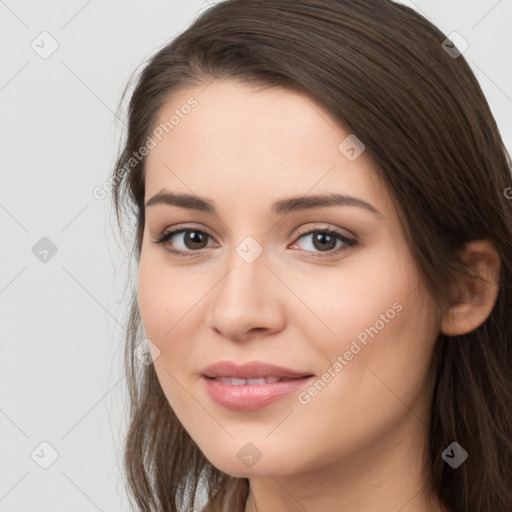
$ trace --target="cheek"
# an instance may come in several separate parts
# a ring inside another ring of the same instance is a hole
[[[373,408],[376,412],[382,404],[381,416],[386,417],[385,409],[394,406],[403,407],[403,402],[412,403],[429,388],[424,386],[429,380],[430,364],[435,341],[439,332],[439,319],[432,300],[422,286],[418,273],[412,261],[404,257],[394,256],[391,251],[379,264],[361,265],[359,272],[333,273],[332,278],[323,280],[324,285],[320,290],[317,285],[308,286],[308,281],[302,281],[303,287],[297,286],[298,293],[307,298],[305,302],[321,321],[312,323],[307,321],[305,316],[295,316],[300,319],[297,328],[301,331],[303,339],[310,340],[311,346],[307,349],[315,353],[317,362],[324,362],[315,369],[321,381],[303,397],[303,402],[314,403],[321,409],[339,400],[350,406],[346,410],[358,411],[363,415]]]
[[[141,319],[145,334],[159,349],[159,356],[154,362],[154,367],[163,389],[169,401],[177,413],[190,399],[179,384],[185,378],[189,378],[198,371],[197,365],[201,358],[201,346],[197,344],[198,331],[204,330],[204,306],[208,300],[207,295],[218,278],[203,273],[200,277],[192,267],[172,267],[165,262],[165,257],[148,251],[145,255],[142,251],[139,264],[137,296]]]
[[[139,263],[137,296],[142,321],[147,337],[162,342],[166,339],[171,339],[173,333],[180,320],[193,312],[194,305],[208,290],[206,284],[202,284],[203,279],[198,282],[190,272],[170,267],[161,261],[160,254],[147,254],[143,252]]]
[[[379,332],[389,331],[388,324],[393,323],[398,325],[405,315],[397,311],[401,306],[415,301],[413,291],[418,285],[418,276],[411,262],[404,257],[389,251],[376,255],[369,251],[365,258],[355,259],[337,268],[320,268],[313,273],[297,273],[287,276],[288,282],[292,282],[294,292],[308,308],[297,315],[298,310],[303,307],[299,301],[294,301],[295,312],[290,309],[289,316],[291,323],[303,328],[307,324],[312,325],[311,319],[317,317],[316,336],[311,327],[306,339],[315,339],[326,346],[348,342],[360,335],[364,341],[365,330],[377,324]]]
[[[366,293],[338,294],[336,307],[329,305],[330,325],[337,335],[317,336],[312,353],[316,352],[317,360],[326,362],[318,370],[318,379],[297,398],[296,418],[304,418],[303,426],[288,425],[288,438],[300,438],[305,446],[316,443],[317,449],[311,456],[310,465],[319,467],[343,453],[347,455],[356,453],[370,444],[377,444],[387,434],[408,423],[421,427],[421,423],[428,424],[432,386],[430,365],[437,329],[435,315],[429,313],[429,298],[410,291],[415,287],[397,283],[388,290],[374,282],[373,300],[365,299]],[[325,444],[318,443],[319,432],[331,441]]]
[[[172,320],[168,315],[172,308],[170,307],[171,303],[165,293],[166,287],[165,277],[152,265],[150,260],[142,254],[139,265],[137,294],[140,313],[146,335],[153,341],[160,339],[164,326],[164,319]],[[168,322],[167,329],[171,326]]]
[[[192,332],[188,337],[187,330],[190,325],[188,321],[193,312],[193,305],[197,302],[196,293],[185,281],[179,279],[179,271],[168,268],[150,254],[141,253],[139,265],[137,294],[140,314],[145,334],[159,349],[159,355],[154,361],[154,368],[164,394],[181,422],[186,422],[182,412],[190,409],[190,398],[183,390],[179,383],[183,381],[182,373],[188,371],[187,364],[191,359],[190,354]]]

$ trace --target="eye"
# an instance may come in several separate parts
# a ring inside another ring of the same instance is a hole
[[[337,230],[327,227],[316,227],[313,229],[299,231],[298,237],[291,247],[297,246],[304,251],[316,253],[315,257],[326,257],[336,255],[346,251],[357,244],[356,239]],[[202,230],[191,228],[183,228],[161,233],[154,243],[162,245],[165,251],[178,256],[194,256],[199,253],[208,246],[208,239],[212,238],[209,234]],[[310,239],[300,247],[299,241]]]
[[[319,257],[332,256],[346,251],[357,244],[356,239],[332,228],[322,227],[315,227],[314,229],[304,230],[300,231],[297,240],[293,245],[300,245],[298,241],[305,240],[300,248],[309,252],[319,253],[314,257]]]
[[[189,228],[185,229],[179,229],[168,232],[164,232],[153,242],[162,245],[166,251],[179,256],[191,256],[191,253],[198,252],[205,248],[207,245],[208,238],[212,238],[207,233],[198,229]],[[177,249],[173,248],[176,244],[179,245]]]

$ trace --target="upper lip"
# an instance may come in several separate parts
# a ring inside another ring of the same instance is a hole
[[[210,365],[201,370],[201,374],[209,378],[222,377],[241,378],[246,379],[272,377],[283,378],[299,378],[313,375],[309,372],[302,372],[258,361],[250,362],[239,365],[231,361],[221,361]]]

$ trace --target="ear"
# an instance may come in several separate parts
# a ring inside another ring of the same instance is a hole
[[[493,244],[487,240],[476,240],[467,244],[461,256],[462,261],[466,264],[468,271],[473,277],[465,274],[458,276],[456,288],[458,293],[452,306],[443,315],[441,326],[441,332],[448,336],[455,336],[469,333],[484,323],[491,313],[498,297],[501,266],[501,259]]]

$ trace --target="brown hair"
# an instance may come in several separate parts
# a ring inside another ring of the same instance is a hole
[[[114,206],[120,226],[129,205],[136,216],[135,252],[138,263],[144,224],[144,158],[127,168],[126,163],[145,143],[154,126],[160,108],[176,90],[204,84],[218,78],[231,78],[266,87],[279,86],[304,94],[319,102],[364,143],[373,165],[395,200],[407,241],[429,289],[443,308],[450,304],[450,294],[457,272],[467,272],[457,256],[467,242],[486,237],[496,246],[502,260],[499,296],[490,316],[477,330],[452,338],[440,334],[436,342],[433,363],[436,373],[425,469],[430,490],[452,512],[490,512],[512,510],[512,295],[512,203],[503,192],[512,185],[509,164],[499,130],[477,81],[463,56],[450,55],[441,44],[447,37],[416,11],[388,0],[226,0],[207,9],[187,29],[152,57],[138,78],[129,103],[127,136],[112,175]],[[193,507],[193,498],[202,479],[209,496],[205,511],[243,511],[248,494],[248,479],[229,476],[211,465],[177,419],[163,393],[152,365],[142,368],[134,358],[134,349],[143,338],[135,292],[132,299],[126,351],[126,368],[130,394],[130,423],[125,446],[124,461],[129,490],[139,510],[172,512]],[[469,457],[457,470],[447,466],[440,454],[455,440],[469,453]]]

